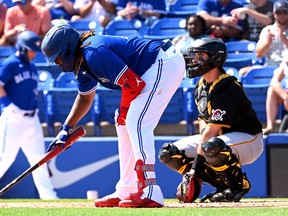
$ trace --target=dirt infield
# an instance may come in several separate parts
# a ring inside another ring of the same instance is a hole
[[[191,203],[187,204],[181,203],[177,203],[179,202],[173,200],[165,201],[165,208],[227,208],[234,208],[265,207],[272,207],[277,208],[288,207],[288,200],[278,200],[269,199],[260,201],[254,200],[241,200],[241,202],[235,203]],[[6,201],[2,202],[0,201],[0,208],[95,208],[93,202],[94,201],[70,201],[72,202],[67,201],[63,202],[59,201],[33,201],[29,202],[29,201],[25,202],[21,201]]]

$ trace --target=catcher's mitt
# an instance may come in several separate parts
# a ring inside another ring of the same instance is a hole
[[[201,179],[189,174],[185,174],[183,177],[182,181],[177,188],[176,197],[180,202],[187,203],[191,203],[195,201],[198,197],[200,194],[202,185],[202,181]]]

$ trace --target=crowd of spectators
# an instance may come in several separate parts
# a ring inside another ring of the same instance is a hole
[[[225,42],[245,40],[256,42],[255,57],[260,58],[266,58],[265,65],[274,65],[279,66],[287,52],[288,44],[287,33],[288,35],[288,3],[284,0],[277,1],[269,0],[252,0],[248,1],[232,0],[199,0],[196,12],[182,18],[186,18],[185,28],[188,33],[175,37],[172,41],[180,50],[184,55],[188,55],[186,47],[196,39],[205,36],[217,37],[222,38]],[[79,20],[92,20],[98,22],[104,29],[111,21],[120,19],[133,20],[138,20],[148,27],[156,20],[169,17],[169,4],[175,4],[176,0],[172,1],[164,0],[0,0],[0,46],[8,46],[14,44],[18,34],[25,30],[29,30],[35,32],[41,39],[53,25],[55,20],[64,20],[67,22],[75,22]],[[239,70],[239,75],[242,76],[255,66],[249,66]],[[266,128],[268,132],[271,131],[274,116]],[[268,105],[267,109],[272,110]],[[267,117],[271,114],[267,113]]]
[[[79,20],[92,20],[98,22],[102,27],[106,27],[111,21],[120,19],[135,20],[139,20],[145,25],[150,26],[155,20],[169,17],[169,5],[181,0],[170,1],[166,0],[0,0],[0,8],[1,14],[0,19],[0,27],[1,45],[6,45],[13,43],[10,37],[17,35],[17,32],[6,32],[16,27],[16,30],[27,29],[33,31],[42,38],[50,27],[51,28],[55,20],[64,20],[67,22],[71,22]],[[225,41],[248,40],[257,42],[261,31],[264,27],[273,23],[275,15],[273,13],[273,1],[267,0],[251,0],[250,3],[242,4],[246,1],[232,0],[200,0],[198,3],[196,13],[192,14],[201,16],[205,22],[205,34],[214,37],[220,37]]]

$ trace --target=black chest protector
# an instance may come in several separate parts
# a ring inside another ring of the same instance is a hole
[[[237,80],[236,78],[228,74],[221,74],[213,83],[207,84],[203,78],[200,79],[195,88],[195,93],[194,91],[195,97],[195,102],[197,106],[199,114],[200,117],[207,122],[208,122],[209,119],[211,115],[211,100],[216,92],[222,87],[227,84],[231,82],[233,82]]]

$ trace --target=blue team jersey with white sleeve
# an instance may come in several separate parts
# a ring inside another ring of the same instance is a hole
[[[37,107],[37,93],[38,95],[37,87],[37,83],[38,77],[37,70],[34,64],[29,62],[20,57],[21,56],[11,55],[0,64],[0,85],[4,86],[7,95],[11,102],[23,110],[35,110]]]
[[[118,80],[127,69],[130,68],[140,77],[146,72],[155,61],[161,47],[165,43],[162,41],[153,41],[145,39],[122,37],[108,36],[94,36],[90,37],[83,42],[83,45],[89,44],[82,49],[82,54],[84,58],[85,62],[81,64],[81,68],[78,74],[78,86],[80,93],[87,94],[95,89],[98,83],[100,83],[104,86],[111,89],[119,89]]]

